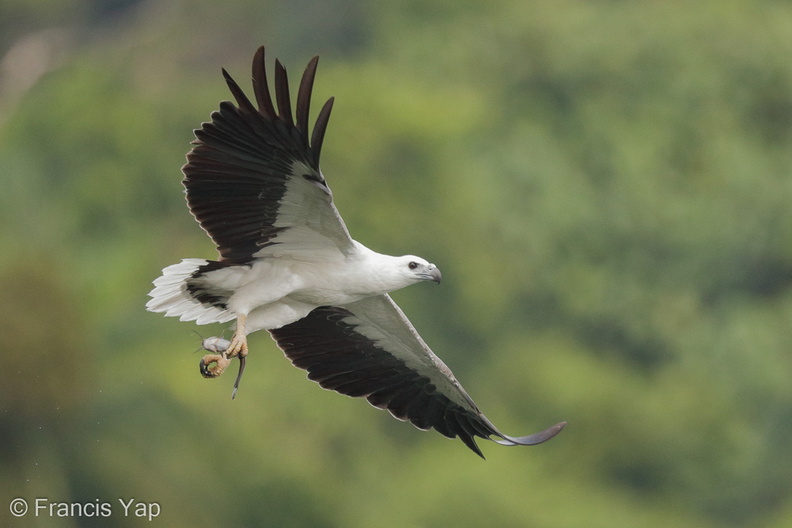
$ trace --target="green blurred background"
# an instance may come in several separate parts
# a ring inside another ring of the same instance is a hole
[[[256,1],[5,0],[0,6],[0,329],[5,341],[0,389],[0,518],[3,526],[517,527],[792,527],[792,5],[781,1],[683,0],[627,1],[403,0],[388,2],[298,0]],[[225,66],[248,92],[251,54],[262,43],[286,64],[294,83],[310,56],[321,54],[314,108],[332,94],[337,98],[323,153],[323,169],[353,236],[378,251],[421,254],[444,270],[443,286],[415,286],[394,295],[429,344],[448,363],[486,414],[508,434],[526,434],[568,419],[568,428],[548,445],[508,449],[483,442],[487,462],[440,434],[421,432],[362,402],[321,390],[284,358],[264,332],[252,336],[248,370],[236,401],[230,399],[233,375],[207,382],[198,375],[199,337],[229,333],[226,326],[198,327],[144,311],[147,291],[160,269],[185,257],[213,258],[215,250],[184,207],[179,171],[194,129],[229,95],[219,72]],[[62,502],[114,502],[110,518],[10,516],[9,504],[14,497]],[[124,516],[118,498],[160,503],[161,515],[152,521]]]

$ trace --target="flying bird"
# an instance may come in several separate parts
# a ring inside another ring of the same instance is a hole
[[[236,321],[232,340],[213,338],[204,341],[204,348],[214,353],[202,357],[199,368],[205,377],[218,377],[236,356],[241,360],[234,395],[248,354],[247,334],[266,328],[293,365],[308,371],[308,378],[325,388],[350,396],[366,398],[371,404],[424,430],[432,428],[448,438],[459,437],[470,449],[484,458],[474,437],[489,439],[503,445],[535,445],[551,439],[566,425],[565,421],[530,436],[514,437],[501,433],[482,413],[445,364],[428,347],[388,293],[422,281],[441,282],[441,272],[435,264],[415,255],[391,256],[379,253],[352,239],[333,202],[333,195],[319,167],[320,154],[334,99],[330,98],[322,107],[310,132],[308,111],[319,57],[310,60],[300,82],[293,115],[286,70],[278,60],[274,61],[274,100],[265,69],[265,49],[261,46],[253,59],[252,78],[256,107],[226,71],[221,71],[237,105],[225,100],[196,133],[183,170],[188,209],[217,246],[218,260],[187,259],[165,268],[154,284],[146,309],[200,324]]]

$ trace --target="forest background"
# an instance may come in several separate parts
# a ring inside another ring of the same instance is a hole
[[[124,516],[117,499],[159,503],[158,526],[397,527],[790,527],[792,517],[792,4],[778,1],[414,1],[5,0],[0,8],[0,333],[5,341],[0,389],[0,519],[4,526],[144,526],[148,520]],[[198,375],[199,337],[228,333],[226,326],[201,327],[145,312],[146,293],[160,269],[185,257],[213,258],[215,249],[185,209],[179,173],[194,130],[229,94],[219,71],[224,66],[249,93],[250,59],[261,43],[289,69],[293,83],[311,56],[321,54],[314,109],[330,95],[337,98],[323,152],[323,169],[354,238],[382,252],[419,254],[438,264],[445,276],[441,287],[415,286],[394,295],[429,344],[448,363],[486,414],[508,434],[527,434],[564,419],[570,424],[556,439],[536,448],[503,448],[484,441],[485,461],[439,434],[418,431],[361,402],[321,390],[285,359],[264,332],[253,336],[247,374],[235,402],[230,399],[232,376],[208,382]],[[10,503],[17,497],[69,503],[115,502],[111,517],[10,516]]]

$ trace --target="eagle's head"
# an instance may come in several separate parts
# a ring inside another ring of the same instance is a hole
[[[404,255],[406,256],[397,257],[394,263],[398,274],[411,283],[430,280],[440,284],[442,277],[440,270],[433,264],[420,257],[412,255]]]

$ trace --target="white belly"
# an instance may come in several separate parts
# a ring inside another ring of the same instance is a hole
[[[356,285],[354,266],[345,261],[318,264],[313,262],[291,261],[283,259],[263,259],[234,278],[233,289],[237,291],[229,298],[228,308],[237,314],[244,313],[248,315],[246,328],[249,333],[262,329],[274,329],[294,322],[304,317],[317,306],[337,306],[347,304],[382,292],[369,292]]]

